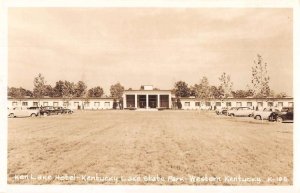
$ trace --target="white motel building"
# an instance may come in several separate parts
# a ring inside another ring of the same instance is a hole
[[[275,98],[235,98],[213,99],[198,99],[194,97],[182,97],[180,100],[182,105],[182,109],[187,110],[212,110],[227,107],[249,107],[255,109],[261,109],[270,107],[274,107],[280,109],[283,107],[293,107],[293,97]],[[113,109],[114,98],[109,97],[77,98],[65,99],[67,98],[45,97],[40,99],[34,98],[14,98],[8,97],[8,108],[20,107],[23,108],[38,106],[60,106],[74,110],[78,109],[87,110],[102,110]],[[143,89],[135,90],[125,90],[123,94],[123,109],[143,109],[147,110],[168,109],[174,109],[176,105],[176,98],[171,92],[171,90],[155,90],[151,85],[143,86]]]

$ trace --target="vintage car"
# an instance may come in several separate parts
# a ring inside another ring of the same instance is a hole
[[[63,108],[63,112],[66,114],[72,114],[73,112],[73,110],[67,108]]]
[[[58,113],[59,114],[71,114],[74,112],[70,109],[69,109],[62,107],[54,107],[54,108]]]
[[[272,112],[272,113],[269,118],[270,121],[285,122],[289,121],[293,122],[293,107],[285,107],[279,112]]]
[[[22,107],[15,107],[11,109],[8,109],[8,117],[12,118],[17,117],[35,117],[39,115],[40,111],[40,109],[39,108],[35,108],[33,109],[29,107],[30,108]]]
[[[226,107],[222,107],[224,108],[220,108],[215,111],[217,115],[227,115],[228,108]]]
[[[236,107],[238,108],[234,108],[227,111],[227,115],[230,116],[246,116],[251,117],[253,114],[254,110],[249,107]]]
[[[61,113],[61,111],[57,109],[56,109],[52,106],[43,106],[45,107],[41,107],[40,114],[44,116],[45,116],[54,115],[52,114],[57,115]]]
[[[264,120],[265,119],[269,120],[272,113],[273,112],[278,112],[276,113],[281,112],[277,109],[271,108],[265,108],[262,110],[254,111],[253,115],[254,119],[260,120]]]

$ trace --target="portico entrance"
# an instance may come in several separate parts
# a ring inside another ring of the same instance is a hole
[[[160,109],[167,108],[165,109],[171,108],[171,91],[169,90],[145,90],[141,89],[139,90],[125,90],[123,96],[123,100],[124,108],[129,108],[142,109],[140,110],[147,109],[152,109],[152,110],[156,109]]]

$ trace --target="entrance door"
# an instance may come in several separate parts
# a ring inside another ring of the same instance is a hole
[[[156,108],[157,106],[157,95],[150,95],[148,96],[149,98],[149,107],[152,108]]]
[[[137,99],[138,97],[138,108],[146,108],[146,95],[138,95]]]

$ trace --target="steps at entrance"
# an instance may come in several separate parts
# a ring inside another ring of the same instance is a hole
[[[149,109],[143,108],[137,108],[136,111],[158,111],[158,109],[154,108],[147,108]]]

